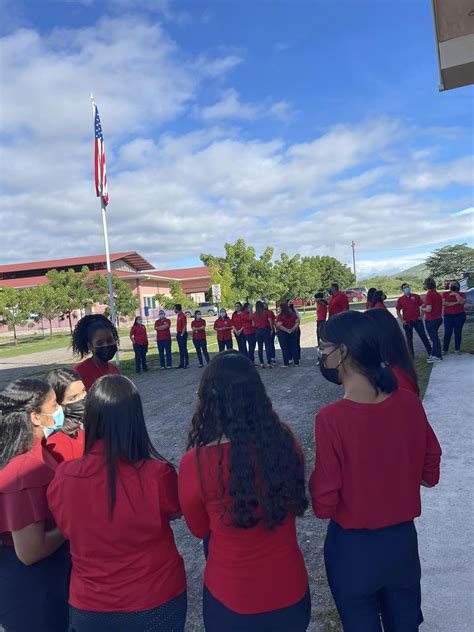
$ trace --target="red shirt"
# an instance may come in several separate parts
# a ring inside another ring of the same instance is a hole
[[[273,324],[274,324],[276,320],[276,316],[274,311],[272,310],[268,310],[268,312],[271,318]]]
[[[256,328],[254,324],[252,316],[246,311],[242,311],[242,321],[244,332],[243,330],[244,335],[248,335],[253,334],[256,332]]]
[[[398,298],[396,305],[396,309],[402,313],[403,320],[407,322],[417,321],[420,317],[420,312],[419,307],[424,303],[419,295],[411,293],[410,295],[403,295]]]
[[[134,336],[134,342],[141,345],[148,345],[148,339],[146,327],[143,325],[134,324],[130,330],[130,335]]]
[[[318,304],[316,313],[317,317],[317,321],[326,321],[327,317],[327,313],[328,309],[326,304]]]
[[[79,427],[76,439],[60,431],[54,433],[46,439],[45,447],[58,463],[71,460],[82,457],[84,453],[85,439],[85,433],[83,429]]]
[[[234,312],[231,318],[231,320],[232,324],[237,331],[241,330],[243,326],[242,319],[242,312],[238,313],[239,312]]]
[[[171,321],[167,318],[164,319],[160,319],[156,320],[154,325],[155,327],[160,326],[168,325],[168,329],[161,330],[156,332],[156,337],[157,341],[171,340],[171,333],[170,329],[171,325]]]
[[[298,319],[296,314],[292,312],[290,316],[286,318],[281,314],[278,315],[277,320],[276,318],[277,323],[281,323],[285,328],[289,329],[293,328]]]
[[[187,321],[186,314],[185,316],[184,312],[180,312],[177,316],[176,327],[176,331],[178,334],[182,334],[186,327]]]
[[[206,339],[206,333],[205,329],[195,332],[193,330],[192,336],[193,340],[202,340]],[[198,327],[206,326],[206,322],[205,320],[201,318],[200,320],[193,320],[191,323],[191,328]]]
[[[186,589],[184,563],[177,550],[169,518],[179,512],[176,473],[170,464],[152,459],[132,464],[122,460],[117,460],[116,501],[113,516],[109,520],[108,499],[108,478],[103,441],[97,441],[89,454],[75,460],[60,464],[48,491],[48,503],[61,531],[70,542],[72,565],[69,602],[75,608],[103,612],[122,612],[141,611],[157,607],[175,598]]]
[[[425,312],[425,320],[434,320],[442,318],[442,295],[435,290],[436,289],[432,289],[427,291],[424,302],[424,307],[431,305],[432,307],[431,312]]]
[[[232,337],[232,330],[230,329],[232,325],[231,319],[229,317],[223,318],[225,319],[219,318],[214,322],[214,328],[217,333],[217,340],[230,340]],[[229,329],[219,329],[223,327],[229,327]]]
[[[437,484],[439,479],[441,448],[427,418],[419,398],[407,390],[397,389],[389,398],[378,404],[362,404],[343,399],[321,409],[316,417],[315,430],[316,452],[316,466],[309,483],[314,513],[318,518],[330,518],[346,529],[375,529],[410,521],[421,514],[420,484],[422,480],[431,485]]]
[[[465,306],[458,303],[453,306],[444,306],[444,314],[457,314],[465,312]],[[449,291],[445,291],[442,296],[442,299],[449,302],[454,302],[457,298]],[[457,293],[463,298],[465,298],[465,294],[466,293],[462,292]]]
[[[245,614],[265,612],[293,605],[303,598],[308,588],[308,580],[304,560],[297,540],[294,516],[287,517],[283,524],[268,532],[261,523],[249,529],[236,528],[231,524],[228,513],[224,514],[226,506],[230,512],[231,498],[229,492],[229,467],[231,443],[220,446],[210,446],[191,450],[184,455],[179,468],[179,495],[184,516],[189,529],[198,539],[210,535],[209,557],[206,564],[204,583],[213,596],[234,612]],[[225,492],[222,499],[222,488],[219,475],[219,462],[222,451],[222,475]],[[197,463],[198,453],[200,469]]]
[[[116,365],[109,363],[104,367],[98,367],[93,361],[92,357],[91,357],[74,366],[74,369],[81,377],[87,391],[91,388],[95,381],[104,375],[120,374],[120,370]]]
[[[377,301],[374,306],[374,309],[387,309],[385,305],[382,301]]]
[[[257,312],[254,313],[253,318],[254,323],[256,328],[259,329],[272,328],[268,320],[271,319],[271,315],[269,311],[264,309],[260,317],[258,316]]]
[[[372,302],[370,301],[366,301],[366,310],[372,309],[373,305],[372,307]]]
[[[410,376],[406,373],[399,367],[395,365],[390,365],[390,368],[395,376],[397,380],[399,388],[404,389],[410,391],[419,397],[419,393],[416,384],[411,380]]]
[[[20,530],[31,524],[44,521],[46,530],[55,527],[47,502],[46,491],[53,478],[57,464],[53,457],[42,446],[41,441],[38,437],[30,451],[14,457],[0,472],[0,540],[7,544],[14,544],[10,532]]]
[[[344,311],[349,311],[349,301],[347,295],[342,292],[337,292],[337,293],[329,297],[328,305],[329,317],[333,316]]]

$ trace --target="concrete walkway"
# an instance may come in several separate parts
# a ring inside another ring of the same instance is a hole
[[[422,572],[422,604],[425,622],[422,628],[428,632],[469,632],[474,629],[474,370],[474,355],[464,354],[459,356],[447,355],[443,362],[434,365],[424,402],[427,416],[439,439],[443,452],[440,484],[432,489],[423,489],[422,517],[417,521]]]

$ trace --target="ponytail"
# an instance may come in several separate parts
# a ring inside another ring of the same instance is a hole
[[[398,387],[398,383],[389,365],[382,361],[378,366],[366,366],[360,367],[361,371],[367,378],[375,390],[377,395],[381,392],[389,394],[395,391]]]

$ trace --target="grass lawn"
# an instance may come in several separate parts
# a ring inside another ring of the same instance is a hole
[[[42,334],[19,336],[16,345],[12,338],[0,338],[0,358],[9,358],[32,353],[64,348],[70,345],[71,341],[71,337],[69,333],[67,334],[53,334],[52,338],[47,335],[43,338]]]

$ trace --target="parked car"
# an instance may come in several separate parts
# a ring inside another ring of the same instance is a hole
[[[183,311],[187,317],[193,317],[194,315],[195,309],[200,309],[203,316],[218,316],[218,307],[211,303],[207,302],[203,302],[198,304],[197,308],[187,308]]]
[[[345,291],[350,291],[359,292],[367,296],[368,292],[368,288],[365,286],[361,286],[363,287],[357,287],[349,288]]]
[[[344,291],[346,292],[344,292],[348,298],[350,302],[366,301],[367,297],[367,293],[363,292],[360,288],[352,288],[350,289]]]
[[[316,300],[312,299],[306,299],[296,298],[294,299],[293,300],[293,304],[295,308],[299,308],[300,307],[314,305]]]

